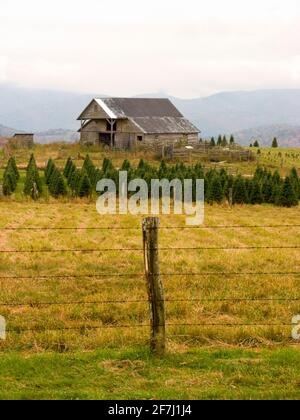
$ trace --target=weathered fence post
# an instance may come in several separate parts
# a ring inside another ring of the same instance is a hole
[[[233,206],[233,188],[231,188],[233,187],[229,188],[229,203],[231,209]]]
[[[151,314],[151,349],[153,353],[159,356],[163,356],[165,352],[166,348],[165,306],[163,285],[160,276],[159,260],[158,239],[159,225],[160,221],[159,218],[146,218],[143,222],[144,260],[145,258],[145,272],[150,306]]]

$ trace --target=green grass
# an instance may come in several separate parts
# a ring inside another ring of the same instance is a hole
[[[54,354],[25,355],[9,353],[0,357],[0,399],[160,399],[289,399],[300,400],[300,354],[298,348],[285,349],[256,351],[237,349],[193,349],[183,354],[169,354],[163,359],[152,358],[147,352],[139,350],[128,350],[124,352],[100,350],[90,353],[79,353],[62,355]]]

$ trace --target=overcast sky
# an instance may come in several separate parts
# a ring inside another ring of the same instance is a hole
[[[300,88],[300,0],[208,0],[116,0],[112,1],[94,0],[0,0],[0,82],[10,82],[28,87],[54,89],[121,96],[164,91],[175,96],[186,97],[197,97],[227,90],[274,88]]]

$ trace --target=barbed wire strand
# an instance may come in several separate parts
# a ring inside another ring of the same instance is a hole
[[[100,273],[98,274],[93,274],[71,275],[68,274],[64,275],[58,275],[50,276],[52,275],[43,276],[45,275],[23,276],[0,276],[0,280],[45,280],[68,279],[82,279],[87,278],[91,279],[96,278],[96,279],[123,278],[133,279],[146,277],[144,273],[126,273],[122,274],[116,273]],[[161,277],[213,277],[226,276],[230,277],[243,276],[299,276],[300,272],[200,272],[196,273],[190,272],[184,273],[160,273]]]
[[[48,249],[36,250],[0,250],[0,253],[5,253],[10,254],[17,253],[15,254],[21,253],[25,254],[26,253],[79,253],[83,252],[84,253],[119,252],[142,252],[145,250],[142,248],[101,248],[99,249],[58,249],[52,250]],[[210,251],[219,250],[281,250],[285,249],[287,250],[296,249],[300,249],[300,245],[293,245],[291,246],[262,246],[228,247],[180,247],[154,248],[149,251],[191,251],[212,250]]]
[[[149,303],[149,299],[137,299],[135,300],[111,300],[89,301],[75,301],[53,302],[0,302],[0,307],[25,307],[54,306],[65,306],[94,305],[117,304],[124,305],[122,304],[143,303]],[[296,302],[300,301],[300,297],[294,297],[262,298],[257,298],[253,297],[245,298],[236,298],[231,297],[227,298],[202,298],[180,299],[172,299],[158,300],[158,302],[174,303],[201,302],[282,302]]]
[[[85,325],[74,327],[50,328],[40,328],[36,327],[28,328],[9,328],[5,331],[8,333],[15,333],[19,334],[26,333],[38,333],[55,332],[76,331],[80,331],[114,329],[129,329],[150,328],[150,324],[137,324],[135,325],[107,325],[95,326]],[[192,327],[197,327],[208,328],[212,327],[233,328],[248,328],[287,327],[291,328],[291,323],[280,322],[282,323],[240,323],[236,324],[222,323],[194,323],[171,324],[173,323],[166,324],[166,327],[183,327],[187,328]]]
[[[196,230],[219,229],[245,229],[266,228],[270,228],[274,229],[281,228],[285,228],[300,227],[300,224],[283,224],[281,225],[223,225],[201,226],[161,226],[158,230]],[[111,230],[118,230],[122,231],[131,230],[141,230],[141,227],[114,227],[109,227],[0,227],[0,230],[15,231],[21,230],[43,231],[41,230],[50,231],[60,231],[76,230],[80,231],[93,230],[98,230],[102,231]]]

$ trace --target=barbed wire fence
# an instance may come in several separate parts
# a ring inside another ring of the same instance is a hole
[[[300,250],[300,245],[266,246],[238,246],[198,247],[159,247],[159,230],[177,230],[254,229],[284,229],[299,228],[300,224],[260,225],[217,225],[193,227],[181,226],[159,226],[159,218],[146,218],[143,223],[143,247],[58,249],[1,249],[0,254],[34,254],[91,253],[132,252],[140,253],[144,258],[145,273],[96,273],[56,275],[0,276],[0,281],[29,280],[42,280],[95,279],[106,282],[124,278],[131,280],[145,280],[149,299],[107,300],[82,300],[46,302],[40,301],[0,301],[0,308],[16,308],[25,307],[38,308],[54,306],[122,305],[131,304],[141,304],[150,305],[150,323],[144,324],[130,324],[93,325],[87,324],[57,328],[50,328],[37,325],[25,328],[8,326],[7,333],[39,333],[43,332],[84,331],[115,329],[145,329],[150,328],[150,336],[151,350],[155,353],[161,355],[166,351],[166,331],[168,327],[217,327],[228,328],[277,327],[282,328],[291,327],[291,323],[286,321],[278,322],[227,323],[223,322],[173,323],[166,321],[165,303],[225,302],[229,303],[244,302],[300,302],[300,296],[276,297],[259,297],[195,298],[177,299],[165,298],[163,282],[164,278],[187,277],[195,278],[207,277],[238,278],[247,276],[264,277],[281,276],[285,277],[290,276],[300,281],[300,271],[282,271],[266,272],[262,271],[226,272],[173,272],[165,273],[160,271],[160,253],[164,252],[207,251],[215,251],[280,250]],[[0,227],[0,231],[92,231],[140,231],[139,227]]]

